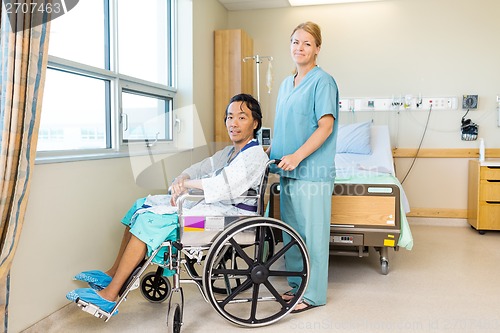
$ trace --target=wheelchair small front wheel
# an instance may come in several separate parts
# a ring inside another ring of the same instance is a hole
[[[165,276],[157,274],[156,272],[149,272],[142,278],[141,283],[141,292],[144,297],[149,301],[153,303],[161,303],[170,296],[172,290],[170,282]]]
[[[168,333],[169,332],[175,333],[179,333],[181,332],[182,320],[182,314],[181,307],[179,303],[172,303],[168,311],[167,318]]]

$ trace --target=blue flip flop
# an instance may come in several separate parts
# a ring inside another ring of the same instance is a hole
[[[103,272],[98,270],[92,270],[90,271],[85,271],[78,274],[73,279],[83,281],[88,283],[91,288],[98,291],[103,289],[108,286],[112,279],[110,276]]]
[[[80,288],[69,292],[66,296],[67,299],[76,303],[79,299],[88,303],[90,303],[98,307],[102,310],[110,313],[117,303],[106,300],[99,295],[97,293],[94,289],[88,288]]]

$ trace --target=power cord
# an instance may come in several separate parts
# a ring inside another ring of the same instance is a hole
[[[401,182],[401,184],[403,184],[411,171],[415,163],[420,150],[427,130],[432,110],[432,103],[430,106],[428,115],[424,129],[417,151],[409,168],[406,174]]]

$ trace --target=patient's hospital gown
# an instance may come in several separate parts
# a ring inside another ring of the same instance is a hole
[[[183,210],[183,215],[208,216],[235,215],[252,215],[256,213],[235,206],[243,202],[245,208],[256,205],[255,199],[242,199],[237,197],[243,195],[250,189],[257,190],[268,159],[267,155],[255,140],[251,140],[232,160],[228,160],[234,150],[234,146],[229,146],[200,162],[195,164],[182,172],[190,176],[190,179],[202,179],[204,195],[204,200]],[[170,195],[155,195],[138,199],[123,218],[122,223],[130,227],[130,232],[146,244],[149,257],[165,240],[178,240],[178,221],[177,208],[170,205]],[[155,257],[154,262],[162,263],[164,253],[166,249],[162,249]]]

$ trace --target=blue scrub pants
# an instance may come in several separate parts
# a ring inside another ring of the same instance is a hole
[[[329,244],[330,236],[331,204],[334,182],[314,182],[280,177],[280,211],[282,220],[299,233],[306,245],[310,260],[310,273],[309,282],[303,298],[311,305],[322,305],[326,304],[328,281]],[[286,252],[285,263],[287,270],[294,271],[302,269],[300,252],[296,249],[295,253]],[[298,278],[292,277],[287,280],[293,291],[298,289]],[[290,238],[284,236],[285,245]]]

